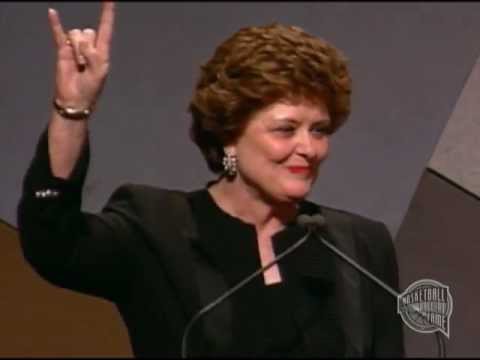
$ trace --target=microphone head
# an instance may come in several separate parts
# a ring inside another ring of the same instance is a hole
[[[305,227],[311,227],[320,228],[324,226],[326,222],[325,221],[325,217],[320,214],[315,214],[312,216],[305,214],[301,214],[297,217],[296,221],[298,225]]]
[[[313,225],[313,220],[311,216],[306,214],[300,214],[297,218],[296,220],[297,224],[303,227],[307,227]]]
[[[318,214],[315,214],[311,217],[314,222],[318,228],[324,227],[326,225],[326,221],[324,216],[320,214],[316,213]]]

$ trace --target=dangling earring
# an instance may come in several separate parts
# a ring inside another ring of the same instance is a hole
[[[235,176],[237,172],[237,159],[236,155],[226,154],[225,154],[223,158],[223,162],[224,170],[228,177],[235,177]]]

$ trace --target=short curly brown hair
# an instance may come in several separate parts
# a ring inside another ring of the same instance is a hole
[[[312,36],[300,28],[273,23],[265,26],[255,26],[242,28],[218,46],[212,58],[205,64],[201,66],[201,73],[188,109],[191,113],[193,119],[190,131],[190,136],[200,149],[206,160],[209,168],[215,173],[223,172],[222,159],[224,155],[223,146],[236,139],[241,133],[249,117],[256,111],[278,100],[294,100],[302,98],[315,102],[320,99],[326,102],[331,118],[330,134],[336,131],[346,120],[350,112],[351,79],[347,67],[347,60],[342,53],[333,46],[322,39]]]

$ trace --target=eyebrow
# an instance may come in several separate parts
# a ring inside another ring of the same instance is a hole
[[[287,122],[296,124],[301,122],[291,117],[279,117],[281,118],[277,118],[273,119],[275,123],[276,122]],[[329,126],[331,122],[332,121],[328,118],[325,118],[314,121],[312,124],[315,125],[320,125]]]

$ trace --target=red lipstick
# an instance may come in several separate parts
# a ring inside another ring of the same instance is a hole
[[[310,167],[306,166],[289,166],[287,167],[290,172],[297,174],[306,174],[310,172]]]

